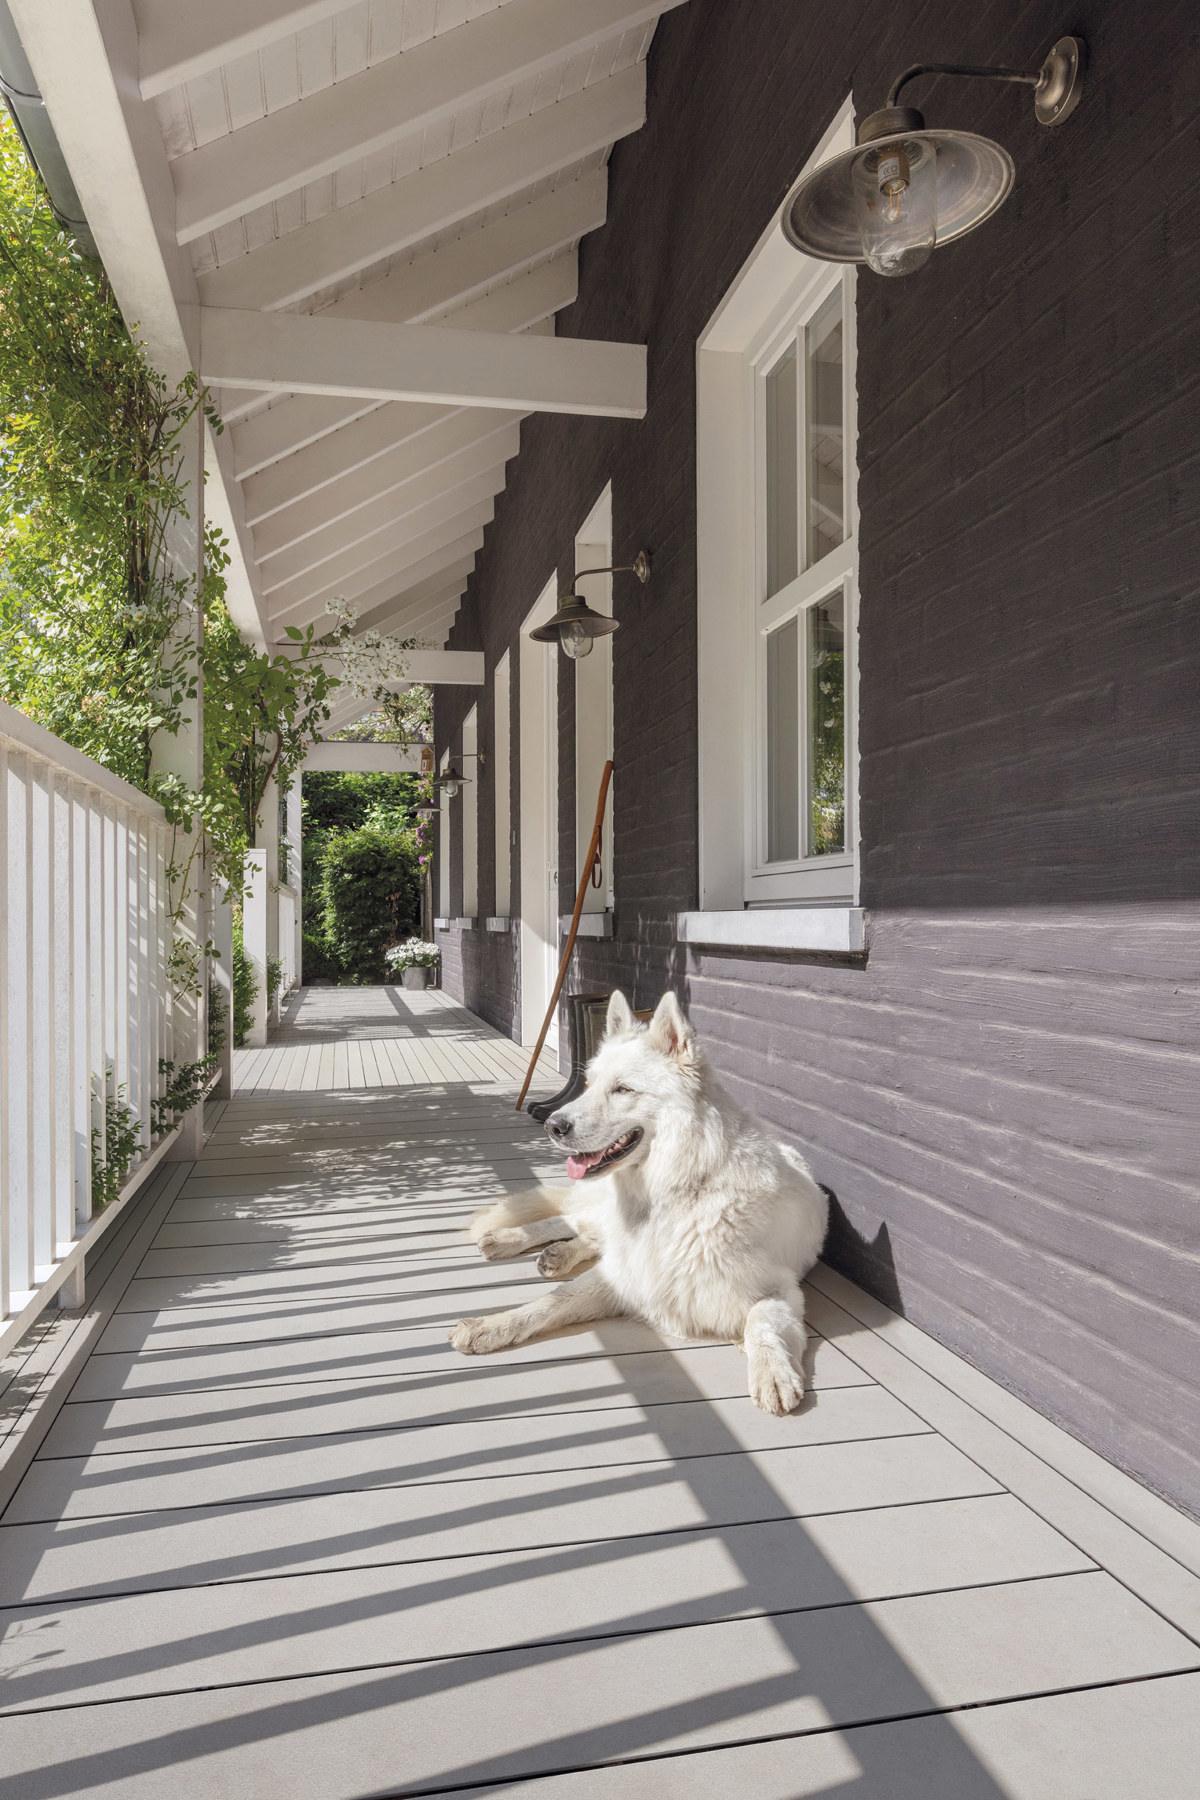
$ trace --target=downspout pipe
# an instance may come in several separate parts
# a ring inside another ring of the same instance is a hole
[[[62,227],[85,257],[99,261],[99,254],[72,179],[6,0],[0,0],[0,90],[29,158],[43,182],[51,208]]]

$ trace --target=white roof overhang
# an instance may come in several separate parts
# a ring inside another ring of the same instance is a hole
[[[554,315],[576,298],[578,241],[604,223],[609,150],[645,120],[645,57],[658,16],[678,0],[192,0],[11,0],[12,11],[121,307],[170,381],[195,368],[213,391],[228,429],[208,438],[208,511],[232,542],[230,604],[241,629],[272,645],[287,625],[324,621],[327,601],[344,597],[360,608],[360,624],[423,638],[422,679],[480,682],[483,668],[442,649],[528,413],[546,411],[637,418],[646,410],[643,346],[554,338]]]

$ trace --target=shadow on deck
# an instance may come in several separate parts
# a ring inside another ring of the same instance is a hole
[[[474,1363],[449,1350],[446,1328],[461,1315],[516,1302],[540,1285],[531,1265],[486,1266],[462,1233],[473,1208],[500,1190],[560,1177],[543,1135],[512,1107],[523,1054],[444,997],[365,989],[305,993],[268,1050],[243,1053],[234,1100],[216,1112],[203,1159],[156,1176],[98,1293],[95,1345],[0,1523],[0,1769],[13,1796],[284,1800],[465,1792],[554,1800],[790,1800],[819,1795],[859,1800],[1182,1800],[1196,1776],[1200,1584],[1183,1565],[1199,1541],[1131,1482],[1100,1500],[1086,1491],[1090,1454],[1062,1435],[1025,1447],[1026,1409],[846,1283],[821,1269],[810,1286],[812,1395],[782,1422],[754,1411],[734,1346],[666,1342],[633,1321],[614,1321]]]

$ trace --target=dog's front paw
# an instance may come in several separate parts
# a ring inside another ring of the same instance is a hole
[[[749,1394],[754,1404],[764,1411],[775,1416],[784,1416],[794,1411],[805,1397],[804,1376],[787,1362],[765,1359],[751,1363],[749,1375]]]
[[[578,1240],[572,1239],[552,1242],[539,1255],[536,1265],[540,1274],[549,1279],[560,1279],[570,1274],[580,1261]]]
[[[485,1317],[475,1317],[462,1320],[449,1335],[450,1345],[460,1353],[466,1355],[485,1354],[495,1346],[492,1340],[495,1335],[491,1320]]]
[[[515,1254],[519,1246],[512,1243],[514,1234],[508,1230],[484,1231],[477,1240],[477,1246],[484,1259],[491,1261],[505,1259]]]

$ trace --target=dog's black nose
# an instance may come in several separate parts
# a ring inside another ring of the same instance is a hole
[[[546,1123],[546,1128],[550,1136],[557,1142],[561,1142],[569,1133],[571,1129],[571,1122],[566,1113],[560,1111],[550,1116]]]

